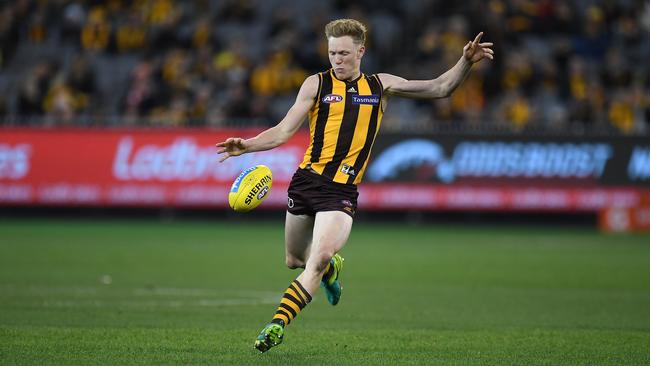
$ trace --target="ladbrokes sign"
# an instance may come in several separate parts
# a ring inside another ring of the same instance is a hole
[[[233,180],[242,170],[254,165],[263,164],[271,168],[279,188],[270,192],[267,202],[270,207],[283,207],[287,200],[282,188],[287,185],[301,159],[308,141],[306,135],[299,135],[289,143],[275,150],[271,154],[255,153],[218,163],[215,143],[233,135],[254,136],[258,130],[110,130],[76,129],[48,130],[42,129],[0,129],[0,204],[101,205],[192,206],[227,207],[227,195]]]

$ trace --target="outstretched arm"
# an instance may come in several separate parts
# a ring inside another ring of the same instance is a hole
[[[417,98],[439,98],[448,97],[463,81],[467,76],[473,64],[485,58],[493,59],[494,53],[491,47],[494,43],[479,43],[484,33],[480,32],[473,41],[468,42],[463,49],[463,55],[457,63],[450,69],[436,79],[426,80],[408,80],[394,75],[382,73],[379,76],[385,88],[385,92],[389,95]]]
[[[232,137],[216,144],[217,150],[217,154],[223,154],[220,159],[220,163],[232,156],[238,156],[249,152],[269,150],[285,143],[299,128],[313,104],[318,91],[318,75],[312,75],[303,82],[295,102],[286,115],[277,125],[262,132],[253,138],[247,139],[236,137]]]

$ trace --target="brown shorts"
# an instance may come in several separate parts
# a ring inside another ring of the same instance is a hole
[[[353,217],[355,213],[357,206],[358,191],[356,185],[350,185],[333,182],[318,174],[305,169],[298,169],[294,174],[288,189],[288,212],[297,215],[306,215],[315,216],[316,212],[327,211],[341,211]]]

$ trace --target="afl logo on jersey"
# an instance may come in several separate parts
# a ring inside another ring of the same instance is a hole
[[[325,103],[335,103],[340,102],[344,99],[343,98],[341,95],[335,94],[328,94],[322,98],[322,102]]]

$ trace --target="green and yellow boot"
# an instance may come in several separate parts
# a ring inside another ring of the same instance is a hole
[[[283,338],[284,328],[281,324],[275,323],[268,323],[265,327],[260,333],[257,337],[254,346],[257,350],[263,353],[267,351],[271,348],[276,346],[282,343]]]
[[[337,305],[340,299],[342,292],[342,287],[340,281],[340,272],[343,266],[344,258],[339,255],[340,254],[335,254],[330,261],[330,268],[323,277],[321,284],[326,294],[328,301],[331,305]]]

